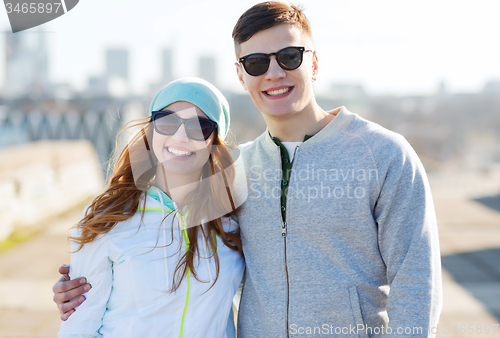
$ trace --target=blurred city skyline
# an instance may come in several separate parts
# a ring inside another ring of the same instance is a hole
[[[315,44],[320,60],[320,72],[315,86],[319,96],[333,95],[332,84],[361,85],[369,95],[427,95],[436,93],[444,88],[450,93],[465,92],[481,92],[487,83],[500,80],[500,53],[495,43],[500,26],[494,17],[500,7],[499,2],[484,0],[473,4],[467,1],[421,1],[417,5],[390,0],[375,3],[363,0],[349,1],[304,0],[295,2],[304,6],[306,14],[311,22]],[[168,2],[144,1],[140,3],[126,3],[113,0],[102,2],[88,0],[79,4],[74,11],[38,28],[14,34],[20,38],[36,39],[35,35],[42,35],[46,45],[47,80],[51,83],[80,92],[99,84],[100,79],[110,76],[109,52],[117,51],[126,64],[124,82],[113,80],[112,87],[119,92],[140,95],[148,94],[166,80],[165,57],[170,59],[170,79],[186,76],[202,76],[216,83],[221,89],[239,93],[243,92],[235,74],[231,31],[239,16],[247,9],[259,1],[249,0],[231,1],[227,0]],[[6,65],[6,41],[10,35],[7,15],[4,11],[0,16],[0,29],[4,32],[0,37],[0,77],[2,93],[6,90],[10,70]],[[44,52],[38,49],[43,59]]]
[[[146,0],[140,4],[113,0],[97,4],[95,0],[85,0],[70,12],[43,26],[13,34],[4,30],[0,37],[0,59],[3,64],[0,79],[4,84],[0,91],[0,146],[46,139],[92,138],[104,163],[109,157],[116,133],[127,120],[147,115],[149,103],[155,92],[176,77],[201,76],[220,88],[230,103],[232,115],[232,129],[237,143],[252,140],[267,128],[261,115],[239,83],[235,74],[231,30],[240,15],[258,1],[188,0],[181,3]],[[364,0],[344,1],[303,0],[302,4],[312,24],[313,36],[320,61],[320,73],[314,85],[318,103],[325,111],[343,106],[360,115],[404,135],[414,147],[429,168],[448,166],[500,167],[500,51],[496,45],[500,22],[493,21],[497,2],[483,0],[474,4],[444,0],[435,3],[425,0],[416,5],[392,0],[382,0],[375,4]],[[85,135],[72,125],[93,125]],[[93,130],[100,130],[101,136],[97,137]]]

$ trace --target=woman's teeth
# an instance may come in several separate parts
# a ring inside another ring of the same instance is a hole
[[[287,87],[289,88],[278,89],[280,90],[268,91],[266,91],[267,94],[271,96],[274,96],[283,94],[291,90],[291,87]]]
[[[188,156],[192,154],[192,152],[178,150],[173,148],[167,147],[167,151],[177,156]]]

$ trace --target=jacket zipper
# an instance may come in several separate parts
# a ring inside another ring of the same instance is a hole
[[[149,207],[140,207],[137,209],[138,211],[155,210],[161,210],[162,212],[167,211],[172,212],[176,214],[180,217],[181,221],[181,226],[184,238],[186,253],[190,243],[188,235],[186,229],[186,219],[187,215],[183,216],[177,212],[173,210],[165,209],[163,206],[163,198],[159,194],[162,208]],[[189,303],[190,289],[190,270],[187,266],[187,272],[186,276],[187,284],[187,290],[185,304],[183,310],[179,334],[179,338],[183,337],[184,324],[188,308]],[[168,274],[168,267],[167,272]]]
[[[287,287],[287,299],[286,320],[286,327],[287,337],[289,337],[289,285],[289,280],[287,264],[286,243],[287,228],[287,224],[284,220],[282,223],[282,235],[284,243],[284,253],[285,271]]]
[[[286,321],[286,326],[287,338],[289,338],[289,279],[287,263],[287,251],[286,246],[287,226],[287,222],[283,220],[282,225],[282,235],[284,242],[284,252],[285,266],[285,270],[287,286],[287,300]],[[294,154],[293,159],[295,159],[296,157],[297,150],[299,149],[299,146],[295,146]],[[290,172],[292,170],[293,164],[293,160],[291,162]],[[288,205],[288,197],[286,200]]]
[[[187,270],[186,277],[187,283],[187,287],[186,298],[184,307],[181,321],[181,325],[179,334],[179,338],[183,337],[184,324],[188,308],[189,303],[190,289],[190,271],[189,266],[185,269]],[[188,250],[190,242],[186,229],[186,225],[185,220],[187,216],[185,216],[179,215],[181,219],[181,224],[182,230],[184,237],[186,253]]]

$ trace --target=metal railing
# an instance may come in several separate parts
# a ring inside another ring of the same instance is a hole
[[[4,111],[0,113],[0,147],[42,140],[88,140],[93,144],[95,148],[104,172],[106,172],[107,164],[114,149],[117,134],[122,126],[122,121],[117,113],[113,117],[109,111],[91,111],[62,113],[58,112],[44,112],[34,111],[27,113],[16,111]]]

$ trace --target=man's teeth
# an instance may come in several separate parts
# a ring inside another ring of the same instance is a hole
[[[281,89],[272,91],[266,91],[267,94],[271,96],[274,96],[283,94],[291,90],[291,87]]]
[[[173,148],[167,147],[167,151],[177,156],[188,156],[192,154],[192,152],[178,150]]]

